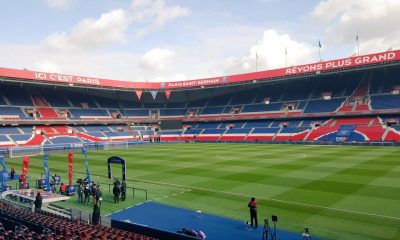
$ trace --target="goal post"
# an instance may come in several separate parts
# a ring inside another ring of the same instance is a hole
[[[43,146],[25,146],[23,147],[10,147],[9,150],[9,157],[12,158],[27,156],[34,156],[43,155]]]

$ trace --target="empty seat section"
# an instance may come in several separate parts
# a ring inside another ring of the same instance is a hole
[[[55,144],[69,144],[78,143],[82,143],[79,138],[74,137],[62,136],[60,137],[55,137],[49,138],[52,143]]]
[[[221,125],[217,128],[226,128],[228,127],[241,128],[247,123],[245,122],[227,122],[229,123],[225,123],[219,124]]]
[[[0,129],[0,135],[5,134],[21,134],[21,133],[17,127],[5,127],[1,126]]]
[[[242,111],[242,113],[249,112],[259,112],[276,111],[280,111],[282,107],[283,104],[281,103],[272,103],[268,104],[257,104],[245,105]]]
[[[174,141],[178,140],[179,135],[181,135],[182,131],[180,130],[164,130],[159,132],[161,140],[164,141]]]
[[[255,97],[256,90],[254,89],[250,89],[252,90],[248,90],[240,92],[235,93],[232,98],[230,105],[243,104],[248,104],[252,103],[256,96]]]
[[[258,91],[256,98],[254,102],[256,103],[260,103],[264,102],[266,98],[270,98],[270,102],[274,102],[279,101],[280,98],[283,93],[284,87],[283,89],[283,85],[279,84],[280,85],[271,85],[263,87]]]
[[[301,120],[292,120],[288,121],[282,120],[276,120],[269,126],[272,127],[279,127],[285,125],[291,127],[298,127],[299,123],[300,125]]]
[[[38,88],[41,94],[52,107],[62,107],[66,108],[71,107],[66,98],[64,95],[64,92],[65,91],[56,89]]]
[[[149,117],[149,110],[124,110],[123,112],[126,117]]]
[[[350,124],[359,125],[368,125],[370,123],[371,119],[372,118],[343,118],[339,119],[336,119],[335,124],[336,125]]]
[[[31,134],[14,134],[16,135],[12,134],[14,135],[9,135],[12,140],[18,144],[20,144],[26,142],[30,139],[31,139],[33,135]]]
[[[82,108],[82,107],[87,108],[85,107],[93,108],[97,108],[96,104],[95,104],[91,95],[79,93],[71,92],[65,92],[65,95],[73,105],[73,107]]]
[[[289,84],[286,84],[286,89],[284,94],[281,100],[282,101],[301,100],[308,99],[315,84],[314,80],[303,82],[305,81],[294,81]]]
[[[0,90],[0,106],[3,105],[7,105],[7,104],[4,99],[3,96],[2,92]]]
[[[381,141],[382,139],[382,137],[386,129],[384,127],[380,126],[374,126],[358,125],[355,130],[356,131],[361,133],[367,137],[369,141]]]
[[[185,102],[170,102],[166,104],[166,107],[169,108],[185,108],[187,103]]]
[[[221,114],[225,108],[226,107],[208,107],[204,108],[201,114],[202,115],[208,115]]]
[[[227,130],[220,138],[220,140],[227,141],[239,141],[244,140],[244,139],[246,136],[251,130],[252,129],[242,128],[234,128]]]
[[[304,113],[311,113],[330,112],[334,112],[338,109],[341,104],[345,99],[341,98],[340,99],[324,100],[311,100],[304,111]]]
[[[298,141],[303,140],[306,135],[307,135],[308,131],[310,128],[302,127],[285,127],[281,129],[281,130],[278,134],[274,139],[276,141],[288,141],[286,140],[294,141]]]
[[[137,109],[142,108],[142,103],[133,101],[121,101],[120,104],[123,109]]]
[[[371,103],[372,109],[393,109],[400,108],[400,95],[384,95],[380,96],[372,96],[371,99]]]
[[[108,126],[100,125],[87,125],[89,126],[85,126],[81,128],[86,130],[86,132],[109,132],[111,131],[109,127]]]
[[[2,91],[9,101],[13,106],[33,106],[33,103],[29,93],[26,89],[26,88],[18,86],[14,86],[8,85],[10,86],[5,85],[7,86],[2,86]]]
[[[165,108],[164,103],[144,103],[144,108],[155,109],[160,108],[164,108],[164,106]]]
[[[247,127],[245,128],[262,128],[269,127],[272,122],[273,121],[268,121],[265,120],[261,121],[248,121],[245,126]]]
[[[97,118],[95,117],[103,118],[107,118],[107,117],[111,118],[111,117],[106,110],[100,109],[69,109],[70,112],[72,116],[72,118],[76,119],[83,118]]]
[[[387,134],[384,140],[387,141],[400,141],[400,126],[398,125],[394,126],[393,125]]]
[[[6,118],[7,117],[13,118],[14,117],[22,119],[26,119],[28,118],[21,109],[22,108],[16,107],[0,107],[0,117]]]
[[[227,130],[223,129],[219,129],[207,128],[209,129],[204,129],[204,131],[202,131],[200,135],[197,136],[196,140],[210,141],[214,141],[218,139],[221,135],[222,134]]]
[[[184,116],[186,113],[186,109],[161,109],[160,112],[160,116]]]
[[[118,109],[120,107],[118,101],[117,101],[114,99],[105,98],[99,97],[95,97],[94,100],[99,104],[101,108],[113,108]]]
[[[188,108],[191,107],[204,107],[205,105],[208,101],[208,99],[199,99],[197,100],[189,101],[188,104]]]
[[[211,123],[199,123],[197,127],[196,128],[206,129],[207,128],[211,128],[215,129],[219,127],[222,124],[218,122],[213,122]]]
[[[247,136],[246,140],[253,141],[259,141],[268,140],[272,140],[275,135],[279,130],[279,128],[254,128],[254,130]]]
[[[225,95],[217,96],[210,99],[207,106],[224,106],[228,104],[233,95],[231,94],[227,94]]]
[[[320,127],[313,129],[311,133],[308,136],[306,140],[312,141],[313,140],[323,140],[323,136],[324,136],[331,133],[336,132],[339,130],[340,126],[320,126]]]

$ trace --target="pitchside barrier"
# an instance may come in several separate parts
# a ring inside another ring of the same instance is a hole
[[[132,196],[134,199],[135,195],[135,191],[138,192],[136,191],[144,192],[146,201],[148,200],[148,193],[146,189],[132,187],[128,187],[127,185],[126,189],[127,188],[126,192],[127,194],[130,190],[129,189],[133,190],[132,191]],[[109,193],[111,196],[112,192],[112,189],[114,185],[113,184],[105,183],[101,183],[101,182],[98,184],[103,185],[108,185],[109,187]]]

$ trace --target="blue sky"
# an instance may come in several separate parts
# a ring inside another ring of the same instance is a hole
[[[0,66],[6,67],[44,71],[135,81],[175,81],[227,75],[255,71],[257,62],[257,70],[273,69],[286,66],[285,47],[288,53],[287,60],[289,66],[318,61],[318,40],[322,43],[321,55],[324,60],[347,57],[357,52],[356,34],[359,34],[360,54],[384,51],[391,47],[397,50],[400,44],[400,31],[398,27],[400,20],[400,1],[395,0],[214,0],[38,0],[36,1],[8,1],[2,4],[0,46]]]

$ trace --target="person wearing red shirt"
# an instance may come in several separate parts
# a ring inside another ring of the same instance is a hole
[[[256,229],[258,227],[257,210],[257,203],[255,197],[252,197],[249,203],[248,202],[248,206],[250,210],[251,226],[252,228],[253,226],[253,220],[255,224],[256,225],[254,225]]]

